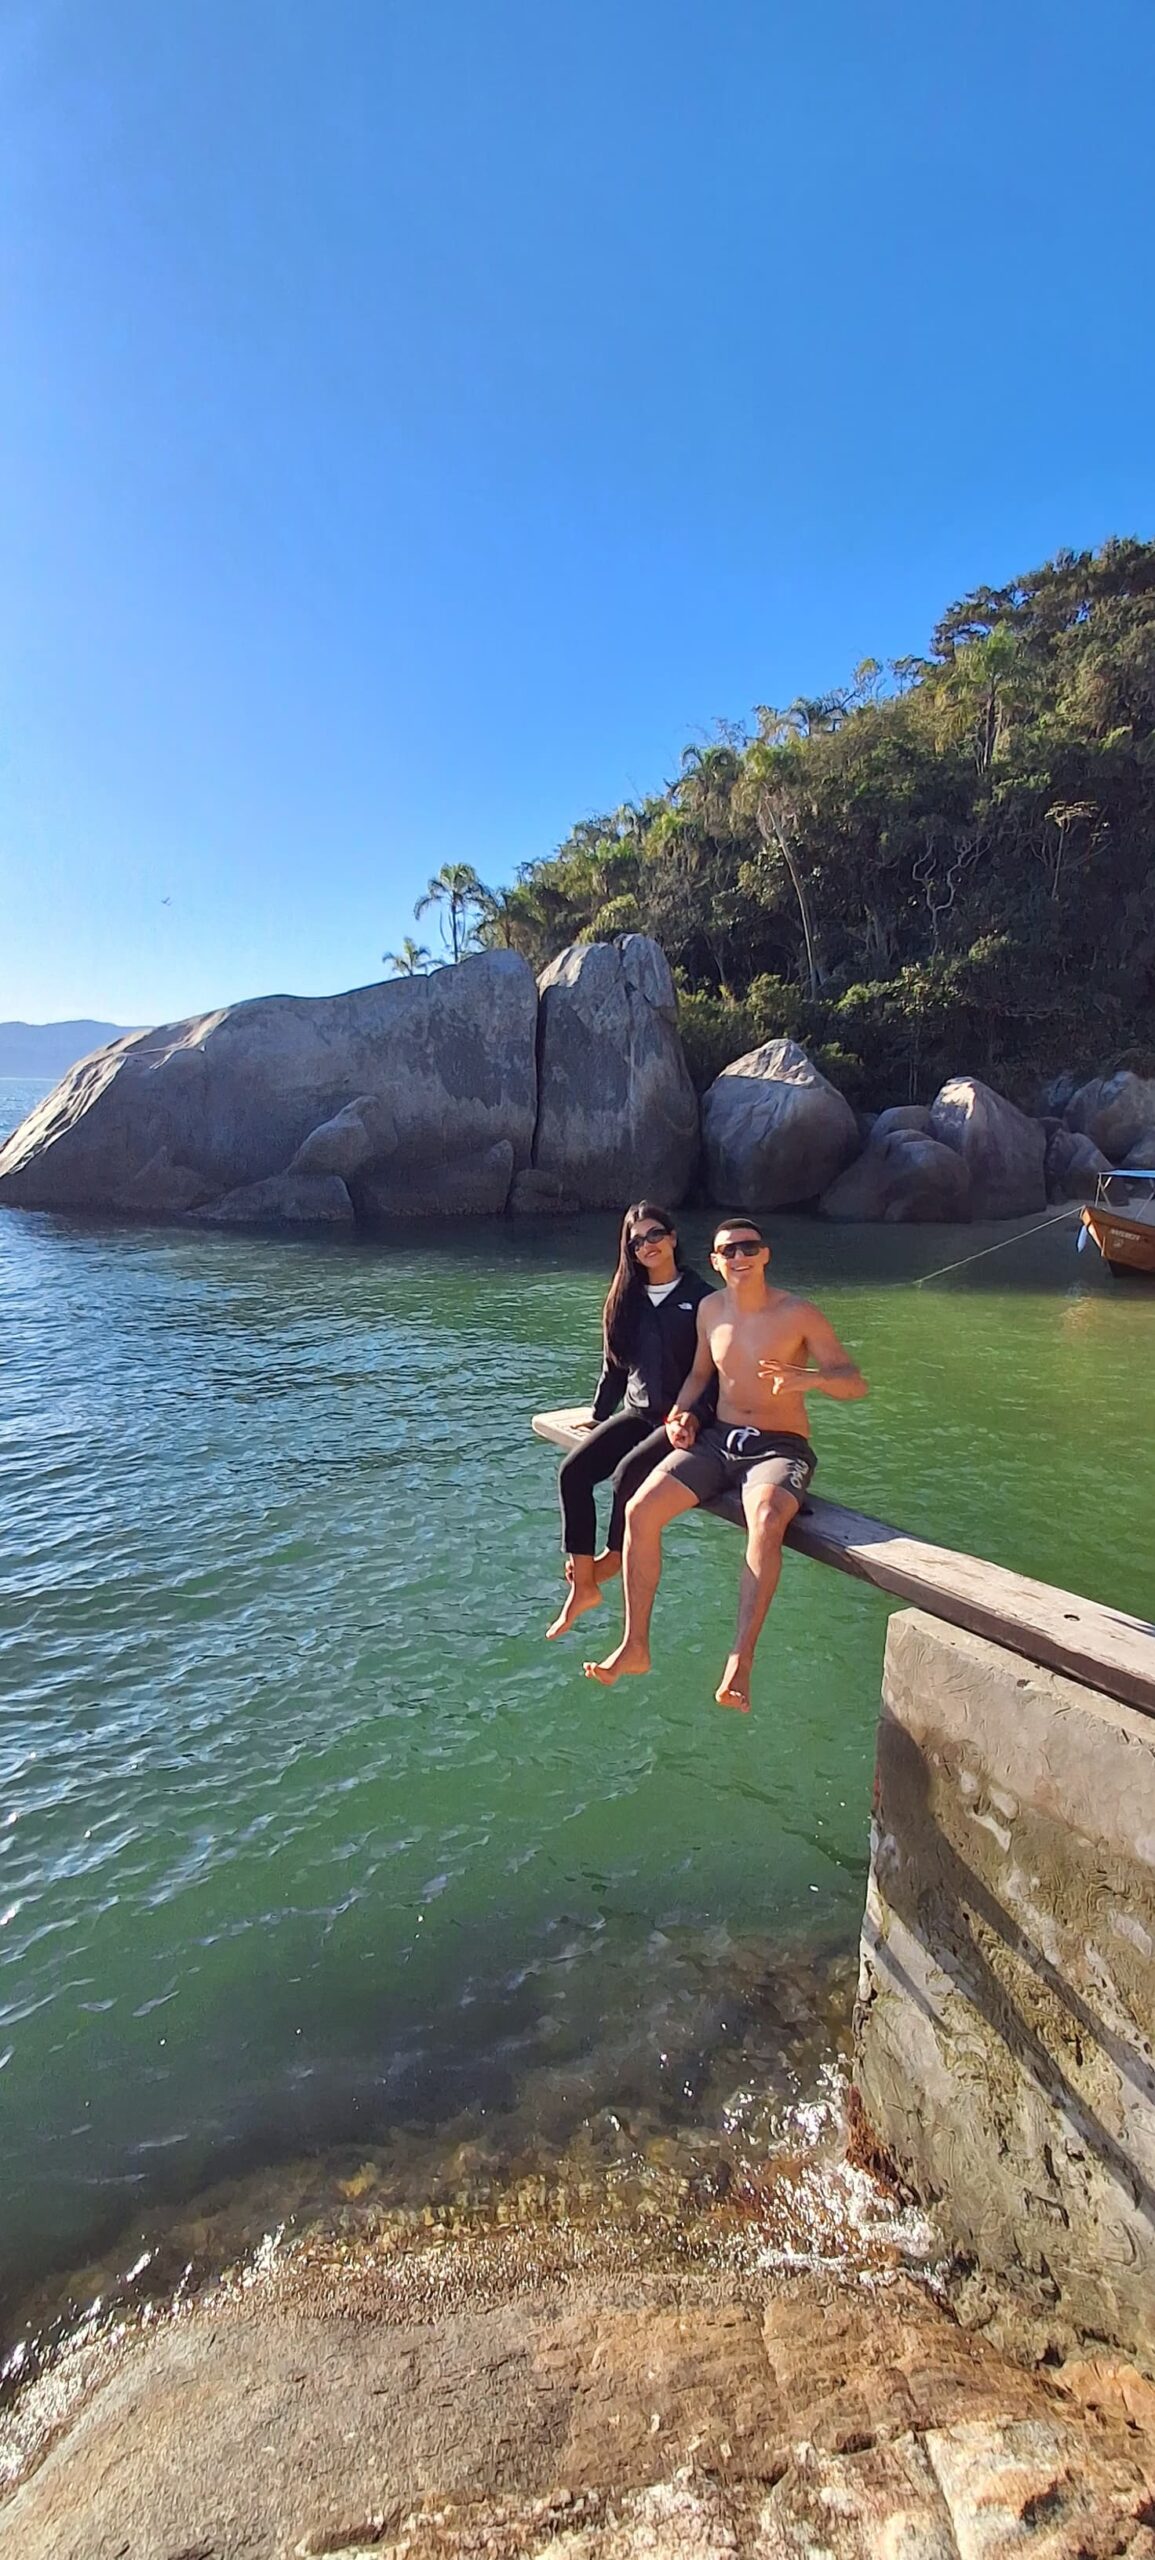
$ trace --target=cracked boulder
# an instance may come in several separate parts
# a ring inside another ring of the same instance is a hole
[[[558,1196],[585,1209],[621,1208],[635,1197],[650,1196],[671,1207],[683,1201],[696,1168],[699,1128],[698,1106],[676,1025],[676,995],[668,963],[658,945],[643,935],[626,935],[620,942],[570,946],[540,977],[539,1106],[533,1170],[552,1179]]]
[[[535,1116],[537,995],[532,970],[518,954],[502,951],[471,957],[457,966],[323,998],[265,997],[117,1040],[78,1064],[0,1148],[0,1204],[51,1209],[130,1207],[142,1214],[164,1214],[242,1191],[275,1178],[344,1181],[396,1157],[424,1166],[461,1159],[504,1142],[516,1168],[530,1162]]]

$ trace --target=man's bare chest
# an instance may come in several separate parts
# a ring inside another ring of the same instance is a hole
[[[750,1313],[721,1314],[711,1328],[710,1341],[715,1363],[722,1375],[753,1370],[760,1362],[773,1358],[789,1364],[801,1359],[804,1343],[798,1307],[789,1303]]]

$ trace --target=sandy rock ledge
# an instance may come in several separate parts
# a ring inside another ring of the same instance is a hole
[[[646,2249],[592,2233],[495,2233],[365,2264],[322,2252],[289,2260],[260,2285],[212,2299],[45,2377],[8,2418],[9,2444],[24,2466],[0,2512],[3,2560],[352,2560],[481,2560],[715,2560],[1004,2560],[1155,2560],[1155,2388],[1135,2371],[1095,2363],[1030,2374],[963,2329],[923,2289],[900,2274],[868,2284],[759,2269],[757,2246]]]

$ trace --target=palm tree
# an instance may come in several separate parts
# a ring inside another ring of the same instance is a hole
[[[424,973],[432,964],[432,956],[427,947],[417,944],[411,936],[405,935],[400,952],[385,952],[381,958],[392,970],[394,975],[412,977]]]
[[[432,909],[445,909],[448,913],[448,937],[442,920],[442,932],[450,947],[454,964],[460,960],[475,928],[468,920],[472,911],[475,918],[484,910],[487,894],[473,866],[466,863],[445,863],[428,884],[427,891],[416,903],[414,913],[417,920]]]

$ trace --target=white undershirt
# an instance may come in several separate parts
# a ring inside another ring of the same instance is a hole
[[[659,1306],[679,1284],[678,1275],[668,1283],[657,1285],[647,1285],[646,1294],[652,1305]]]

